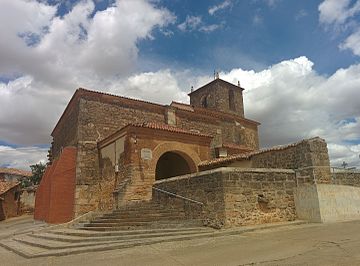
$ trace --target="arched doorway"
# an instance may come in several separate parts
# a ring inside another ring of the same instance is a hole
[[[162,154],[156,164],[155,177],[156,180],[163,179],[175,176],[184,175],[193,172],[193,166],[189,164],[189,158],[187,161],[181,154],[174,152],[164,152],[166,153]]]

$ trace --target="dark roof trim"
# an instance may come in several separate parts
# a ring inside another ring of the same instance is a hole
[[[231,86],[235,89],[241,89],[242,91],[246,89],[243,88],[226,81],[219,78],[217,78],[210,82],[193,91],[187,94],[189,95],[189,96],[194,93],[199,91],[204,88],[209,86],[211,84],[219,82],[224,83]]]

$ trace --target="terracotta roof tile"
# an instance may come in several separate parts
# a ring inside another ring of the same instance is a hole
[[[170,125],[157,123],[145,122],[146,123],[134,124],[130,124],[130,126],[146,128],[161,130],[177,133],[189,134],[190,135],[206,137],[214,137],[208,134],[204,134],[197,131],[193,131],[180,128],[173,126]]]
[[[14,182],[0,181],[0,195],[1,195],[13,188],[19,185],[21,183],[19,182]]]
[[[234,154],[224,158],[218,158],[211,160],[200,162],[198,166],[207,166],[234,162],[240,160],[250,159],[252,156],[272,151],[277,151],[284,150],[290,147],[294,147],[306,141],[316,139],[321,139],[318,137],[313,137],[315,138],[305,139],[295,143],[268,148],[246,153],[238,154]]]
[[[18,169],[12,168],[0,168],[0,173],[15,175],[24,176],[28,177],[32,176],[32,173],[30,171],[26,171]]]
[[[179,109],[187,111],[194,112],[194,108],[191,105],[177,102],[173,101],[171,101],[173,102],[169,105],[178,109]]]

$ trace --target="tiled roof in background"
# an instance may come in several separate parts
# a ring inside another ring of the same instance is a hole
[[[28,177],[32,176],[32,173],[30,171],[26,171],[18,169],[12,168],[0,168],[0,175],[1,173],[8,174],[22,176]]]
[[[14,182],[0,181],[0,195],[1,195],[13,188],[19,185],[21,183],[17,182]]]

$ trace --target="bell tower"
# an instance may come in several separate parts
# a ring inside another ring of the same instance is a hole
[[[217,74],[215,79],[209,83],[189,93],[190,99],[190,104],[195,107],[207,108],[213,110],[238,115],[244,118],[243,93],[242,93],[244,89],[240,87],[240,82],[237,86],[221,79]]]

